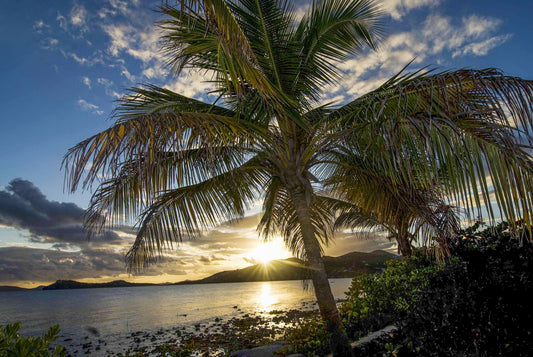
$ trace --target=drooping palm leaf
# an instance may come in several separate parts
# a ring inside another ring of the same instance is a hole
[[[154,198],[160,193],[176,187],[191,186],[240,167],[246,161],[241,147],[222,147],[203,148],[184,150],[176,152],[165,152],[157,155],[158,161],[151,161],[143,157],[122,163],[118,174],[114,177],[101,183],[91,199],[85,218],[85,224],[91,234],[99,234],[105,229],[109,229],[123,224],[124,217],[136,217],[151,204]]]
[[[383,30],[379,18],[381,11],[376,2],[368,0],[353,1],[349,0],[314,0],[310,11],[302,18],[296,33],[296,38],[301,44],[298,63],[295,69],[297,76],[292,85],[294,91],[301,92],[313,99],[318,99],[318,95],[325,84],[334,84],[339,78],[341,74],[337,66],[339,62],[345,60],[348,56],[357,54],[360,50],[368,46],[375,48],[383,34]]]
[[[264,183],[264,174],[252,165],[245,164],[240,167],[193,185],[176,188],[160,193],[157,198],[141,215],[139,228],[136,239],[127,256],[128,266],[134,270],[143,269],[149,262],[174,244],[179,243],[185,238],[191,239],[197,236],[206,229],[224,221],[242,217],[252,201],[258,196],[260,188]]]
[[[415,176],[426,188],[441,177],[443,169],[448,173],[446,181],[442,183],[446,193],[467,207],[488,207],[489,215],[495,216],[489,207],[492,190],[487,181],[487,174],[494,183],[510,182],[514,189],[494,189],[499,202],[506,202],[502,209],[506,219],[515,220],[523,214],[532,215],[531,197],[526,188],[531,183],[533,168],[531,158],[527,151],[533,141],[532,123],[533,106],[527,99],[533,97],[533,82],[505,76],[495,70],[465,70],[435,74],[421,73],[415,76],[397,76],[395,80],[333,112],[331,116],[338,118],[354,131],[353,137],[360,135],[372,136],[372,150],[382,150],[390,159],[387,168],[390,177],[395,177],[394,172],[400,172],[403,180],[412,181]]]

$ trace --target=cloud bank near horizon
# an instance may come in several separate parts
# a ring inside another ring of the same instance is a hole
[[[162,282],[201,278],[223,270],[231,270],[241,268],[257,262],[257,258],[254,254],[262,244],[255,229],[260,218],[260,213],[249,215],[238,221],[224,223],[197,239],[183,243],[174,250],[166,252],[157,262],[137,276],[129,276],[126,271],[124,256],[134,240],[134,230],[130,227],[124,227],[119,231],[110,231],[90,241],[87,240],[87,233],[83,227],[84,209],[72,203],[50,201],[32,182],[18,178],[12,180],[0,193],[0,227],[14,230],[20,232],[19,243],[3,245],[0,240],[0,285],[38,285],[52,282],[59,279],[70,279],[100,281],[124,279],[146,282]],[[368,240],[355,239],[351,233],[339,233],[335,242],[325,249],[326,255],[337,256],[353,251],[370,251],[378,249],[394,251],[395,245],[382,237]],[[290,256],[287,250],[280,251],[280,257]]]

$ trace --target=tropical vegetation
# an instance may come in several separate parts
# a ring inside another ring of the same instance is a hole
[[[398,74],[376,89],[341,106],[322,103],[328,97],[321,89],[334,84],[343,75],[337,65],[367,47],[376,49],[382,34],[379,4],[372,0],[314,0],[303,18],[297,18],[290,0],[181,0],[173,7],[164,5],[160,11],[168,17],[158,25],[163,29],[162,43],[174,75],[190,67],[210,76],[216,100],[210,104],[149,84],[131,90],[117,105],[115,125],[75,145],[67,154],[64,163],[68,188],[73,191],[100,182],[88,209],[87,226],[94,233],[138,218],[137,236],[126,258],[132,271],[145,267],[182,240],[194,238],[222,221],[238,219],[260,198],[264,205],[258,233],[266,240],[280,235],[294,254],[308,261],[321,315],[335,356],[348,356],[352,354],[329,284],[322,259],[323,249],[332,239],[336,215],[363,203],[360,198],[381,208],[371,213],[387,212],[381,193],[368,183],[378,175],[390,182],[388,188],[400,199],[404,188],[431,191],[438,184],[438,195],[475,211],[485,207],[490,218],[500,212],[513,222],[520,214],[531,227],[533,168],[527,149],[532,143],[533,82],[506,76],[494,69],[445,72],[418,71]],[[362,195],[353,195],[345,188],[353,183],[361,186]],[[362,159],[355,166],[350,162],[352,154]]]
[[[394,336],[387,336],[359,349],[359,356],[528,356],[533,347],[529,325],[532,315],[529,298],[532,291],[533,267],[533,245],[530,240],[530,233],[521,226],[516,233],[510,232],[507,222],[482,230],[479,224],[460,232],[461,239],[451,244],[450,251],[451,256],[443,262],[439,262],[417,251],[410,259],[391,261],[387,270],[378,275],[355,277],[342,310],[349,335],[357,337],[391,324],[399,327]]]
[[[60,329],[58,325],[52,327],[41,337],[27,336],[29,337],[23,337],[18,334],[21,327],[21,323],[16,323],[10,325],[0,326],[0,357],[13,357],[17,356],[34,357],[61,357],[66,356],[67,352],[65,348],[61,346],[52,347],[49,345],[57,340],[59,331]]]

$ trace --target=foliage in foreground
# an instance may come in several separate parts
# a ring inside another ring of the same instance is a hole
[[[0,326],[0,357],[37,357],[60,356],[65,356],[66,352],[65,348],[61,346],[56,346],[53,350],[50,346],[51,343],[57,340],[60,327],[56,325],[50,328],[46,334],[42,337],[33,337],[35,336],[21,337],[18,333],[21,326],[19,322],[12,325]]]
[[[410,308],[416,300],[420,290],[427,286],[430,278],[438,271],[444,269],[444,265],[437,263],[430,257],[424,255],[422,251],[418,251],[408,260],[390,260],[385,270],[381,274],[373,275],[361,275],[354,278],[347,294],[347,300],[342,306],[343,321],[351,338],[358,338],[398,321],[408,314]]]
[[[348,302],[343,307],[347,329],[354,337],[393,323],[400,328],[394,337],[381,339],[360,349],[359,355],[414,356],[528,356],[533,349],[533,338],[530,324],[533,317],[530,298],[533,291],[533,246],[526,236],[527,232],[523,230],[520,237],[512,236],[506,223],[478,232],[478,225],[462,232],[463,236],[451,249],[453,256],[444,264],[433,262],[428,258],[417,256],[405,261],[391,262],[385,272],[376,276],[355,278],[350,290]]]

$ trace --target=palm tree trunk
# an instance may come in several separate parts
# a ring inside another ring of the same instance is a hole
[[[300,186],[291,192],[292,199],[300,225],[304,246],[306,256],[311,269],[311,276],[319,308],[325,327],[329,334],[330,345],[333,356],[353,356],[353,351],[342,325],[337,307],[330,287],[322,257],[320,245],[315,235],[315,231],[312,224],[308,201],[305,193],[305,189]]]
[[[397,224],[397,235],[396,235],[398,246],[398,250],[402,257],[408,258],[412,255],[413,251],[411,243],[409,237],[409,222],[404,219],[400,219]]]
[[[411,256],[413,251],[412,252],[412,247],[408,237],[408,234],[403,233],[399,233],[397,236],[398,250],[402,257],[407,258]]]

